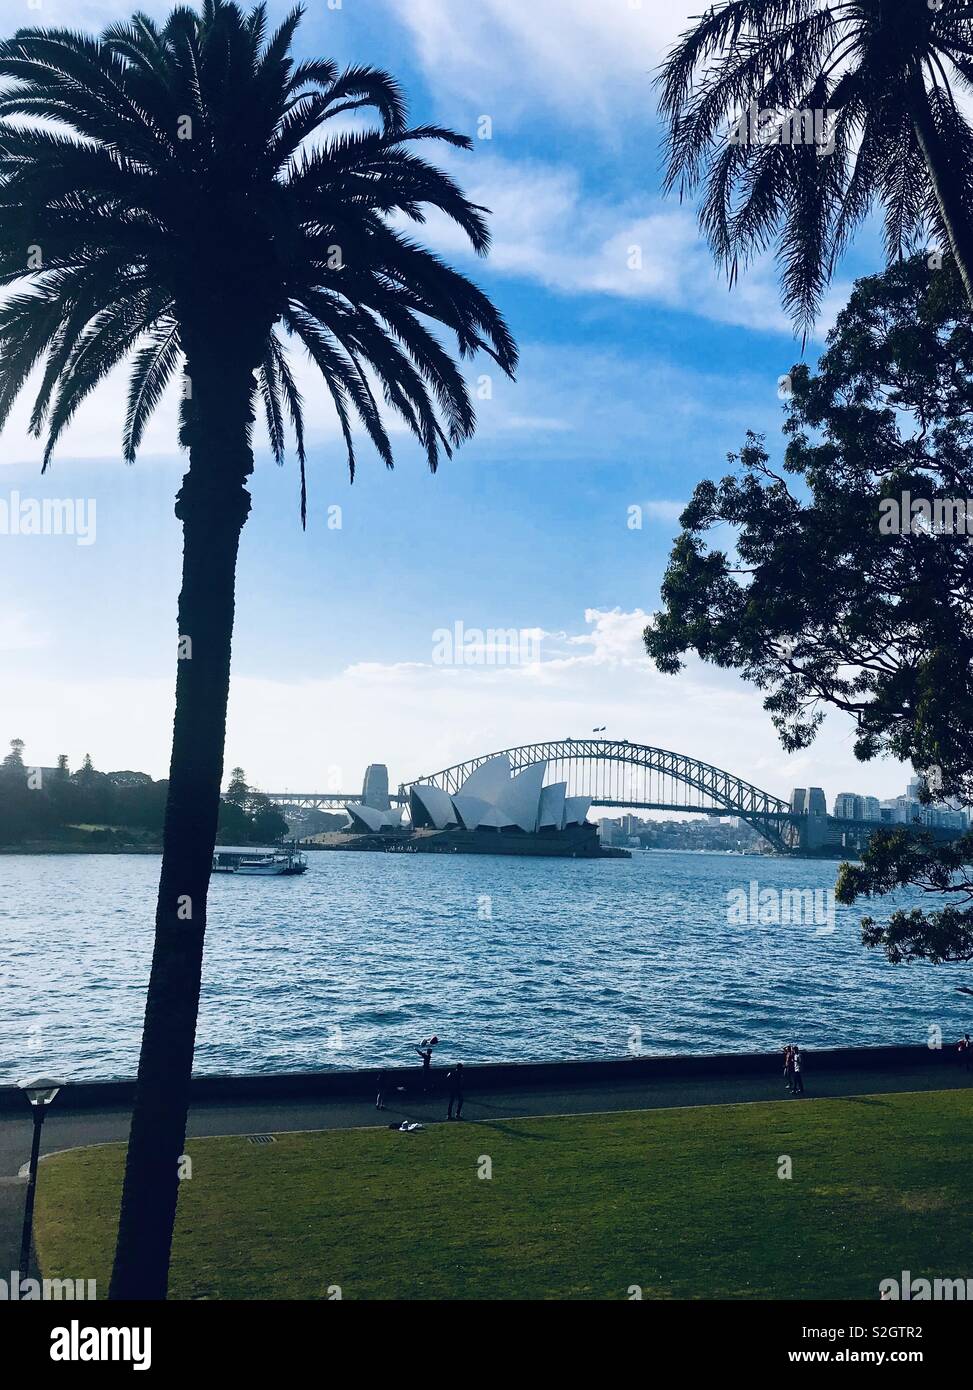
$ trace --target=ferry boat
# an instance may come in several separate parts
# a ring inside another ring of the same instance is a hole
[[[307,871],[307,858],[298,851],[245,852],[217,850],[213,855],[212,872],[235,874],[243,876],[297,876]]]

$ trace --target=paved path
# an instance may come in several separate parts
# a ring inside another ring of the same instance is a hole
[[[494,1124],[521,1117],[778,1100],[789,1098],[777,1069],[765,1078],[752,1075],[666,1078],[555,1087],[468,1091],[463,1120]],[[387,1125],[398,1117],[430,1123],[444,1120],[445,1097],[412,1091],[387,1095],[385,1111],[377,1112],[372,1101],[341,1098],[196,1103],[190,1113],[188,1134],[193,1137]],[[940,1054],[932,1064],[893,1070],[844,1070],[805,1074],[806,1097],[794,1097],[791,1103],[800,1104],[822,1097],[971,1088],[973,1077]],[[25,1102],[23,1115],[0,1114],[0,1277],[17,1266],[25,1183],[19,1172],[29,1156],[32,1120]],[[56,1100],[44,1125],[42,1153],[127,1139],[129,1112],[125,1107],[57,1111]]]

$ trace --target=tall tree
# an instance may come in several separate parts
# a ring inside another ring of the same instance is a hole
[[[1,765],[2,771],[20,779],[24,776],[26,771],[23,759],[24,741],[18,737],[9,741],[10,752],[5,756]]]
[[[228,0],[204,0],[198,12],[180,5],[161,26],[140,13],[94,37],[58,29],[24,29],[0,46],[0,75],[12,83],[0,96],[0,282],[28,281],[0,307],[0,425],[35,365],[43,364],[32,427],[46,437],[45,464],[82,401],[118,362],[134,357],[122,448],[133,460],[149,417],[170,381],[181,376],[181,440],[190,462],[175,504],[184,539],[175,714],[155,939],[111,1293],[114,1298],[164,1298],[188,1106],[210,872],[220,802],[238,544],[250,507],[254,411],[262,403],[274,457],[282,460],[289,420],[300,466],[302,518],[306,513],[304,411],[282,333],[306,351],[331,395],[354,474],[353,424],[359,420],[386,466],[393,466],[387,427],[372,384],[420,442],[432,469],[476,428],[464,376],[429,321],[454,334],[461,358],[484,351],[512,375],[517,351],[502,317],[481,291],[402,231],[402,221],[422,222],[430,206],[456,223],[480,254],[489,248],[484,209],[470,203],[450,175],[415,152],[420,140],[470,148],[469,139],[437,126],[408,126],[402,92],[390,75],[364,66],[341,71],[328,59],[295,62],[291,52],[301,9],[270,33],[263,3],[246,13]],[[347,129],[350,114],[374,116],[369,130]]]
[[[914,249],[931,229],[954,254],[970,303],[973,297],[973,128],[959,100],[973,83],[973,4],[953,0],[728,0],[710,7],[668,56],[660,76],[662,113],[668,123],[666,186],[690,193],[702,188],[699,218],[718,263],[735,278],[739,262],[775,243],[786,306],[804,327],[814,320],[838,259],[874,203],[883,206],[889,259]],[[812,113],[831,113],[818,145],[810,140]],[[768,113],[757,123],[736,124],[752,110]],[[792,125],[791,112],[809,113]]]
[[[236,767],[231,770],[229,784],[223,797],[223,801],[244,809],[250,796],[250,788],[247,782],[244,768]]]
[[[841,710],[855,722],[855,754],[862,762],[887,755],[911,763],[925,781],[924,800],[951,798],[973,807],[973,316],[955,268],[932,270],[921,256],[858,282],[814,374],[804,364],[792,368],[782,466],[775,466],[761,437],[750,435],[739,455],[737,473],[699,484],[683,515],[662,588],[663,608],[644,631],[647,650],[661,671],[678,672],[686,652],[741,674],[766,694],[764,704],[788,752],[810,747],[828,710]],[[864,919],[863,940],[884,949],[890,961],[973,959],[973,833],[945,846],[901,828],[874,835],[860,865],[842,867],[838,894],[845,903],[910,883],[926,892],[951,894],[958,905],[893,913],[886,924]],[[707,544],[715,528],[721,544]]]

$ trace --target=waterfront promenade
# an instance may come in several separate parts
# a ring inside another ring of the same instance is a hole
[[[787,1100],[777,1054],[739,1056],[636,1058],[609,1062],[468,1067],[464,1121],[500,1127],[513,1118]],[[418,1067],[387,1072],[386,1110],[374,1109],[374,1072],[321,1073],[300,1077],[200,1078],[189,1119],[187,1150],[194,1137],[272,1133],[388,1125],[395,1120],[414,1119],[428,1125],[445,1120],[441,1069],[431,1095],[422,1094]],[[794,1097],[793,1105],[808,1105],[818,1098],[969,1088],[973,1074],[962,1071],[952,1049],[884,1048],[836,1050],[807,1056],[806,1097]],[[44,1126],[43,1153],[126,1140],[129,1121],[131,1083],[108,1083],[65,1091],[57,1100]],[[0,1268],[16,1268],[25,1181],[20,1173],[29,1153],[31,1123],[26,1102],[10,1088],[0,1088]]]

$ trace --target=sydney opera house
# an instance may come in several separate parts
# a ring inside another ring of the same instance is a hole
[[[506,753],[483,761],[454,794],[434,785],[413,784],[409,791],[409,827],[403,827],[402,812],[392,809],[386,796],[384,805],[347,803],[352,835],[359,842],[340,847],[397,849],[416,852],[449,852],[600,857],[608,853],[601,848],[596,828],[585,820],[592,799],[566,796],[566,782],[544,786],[547,762],[535,762],[515,774]]]

